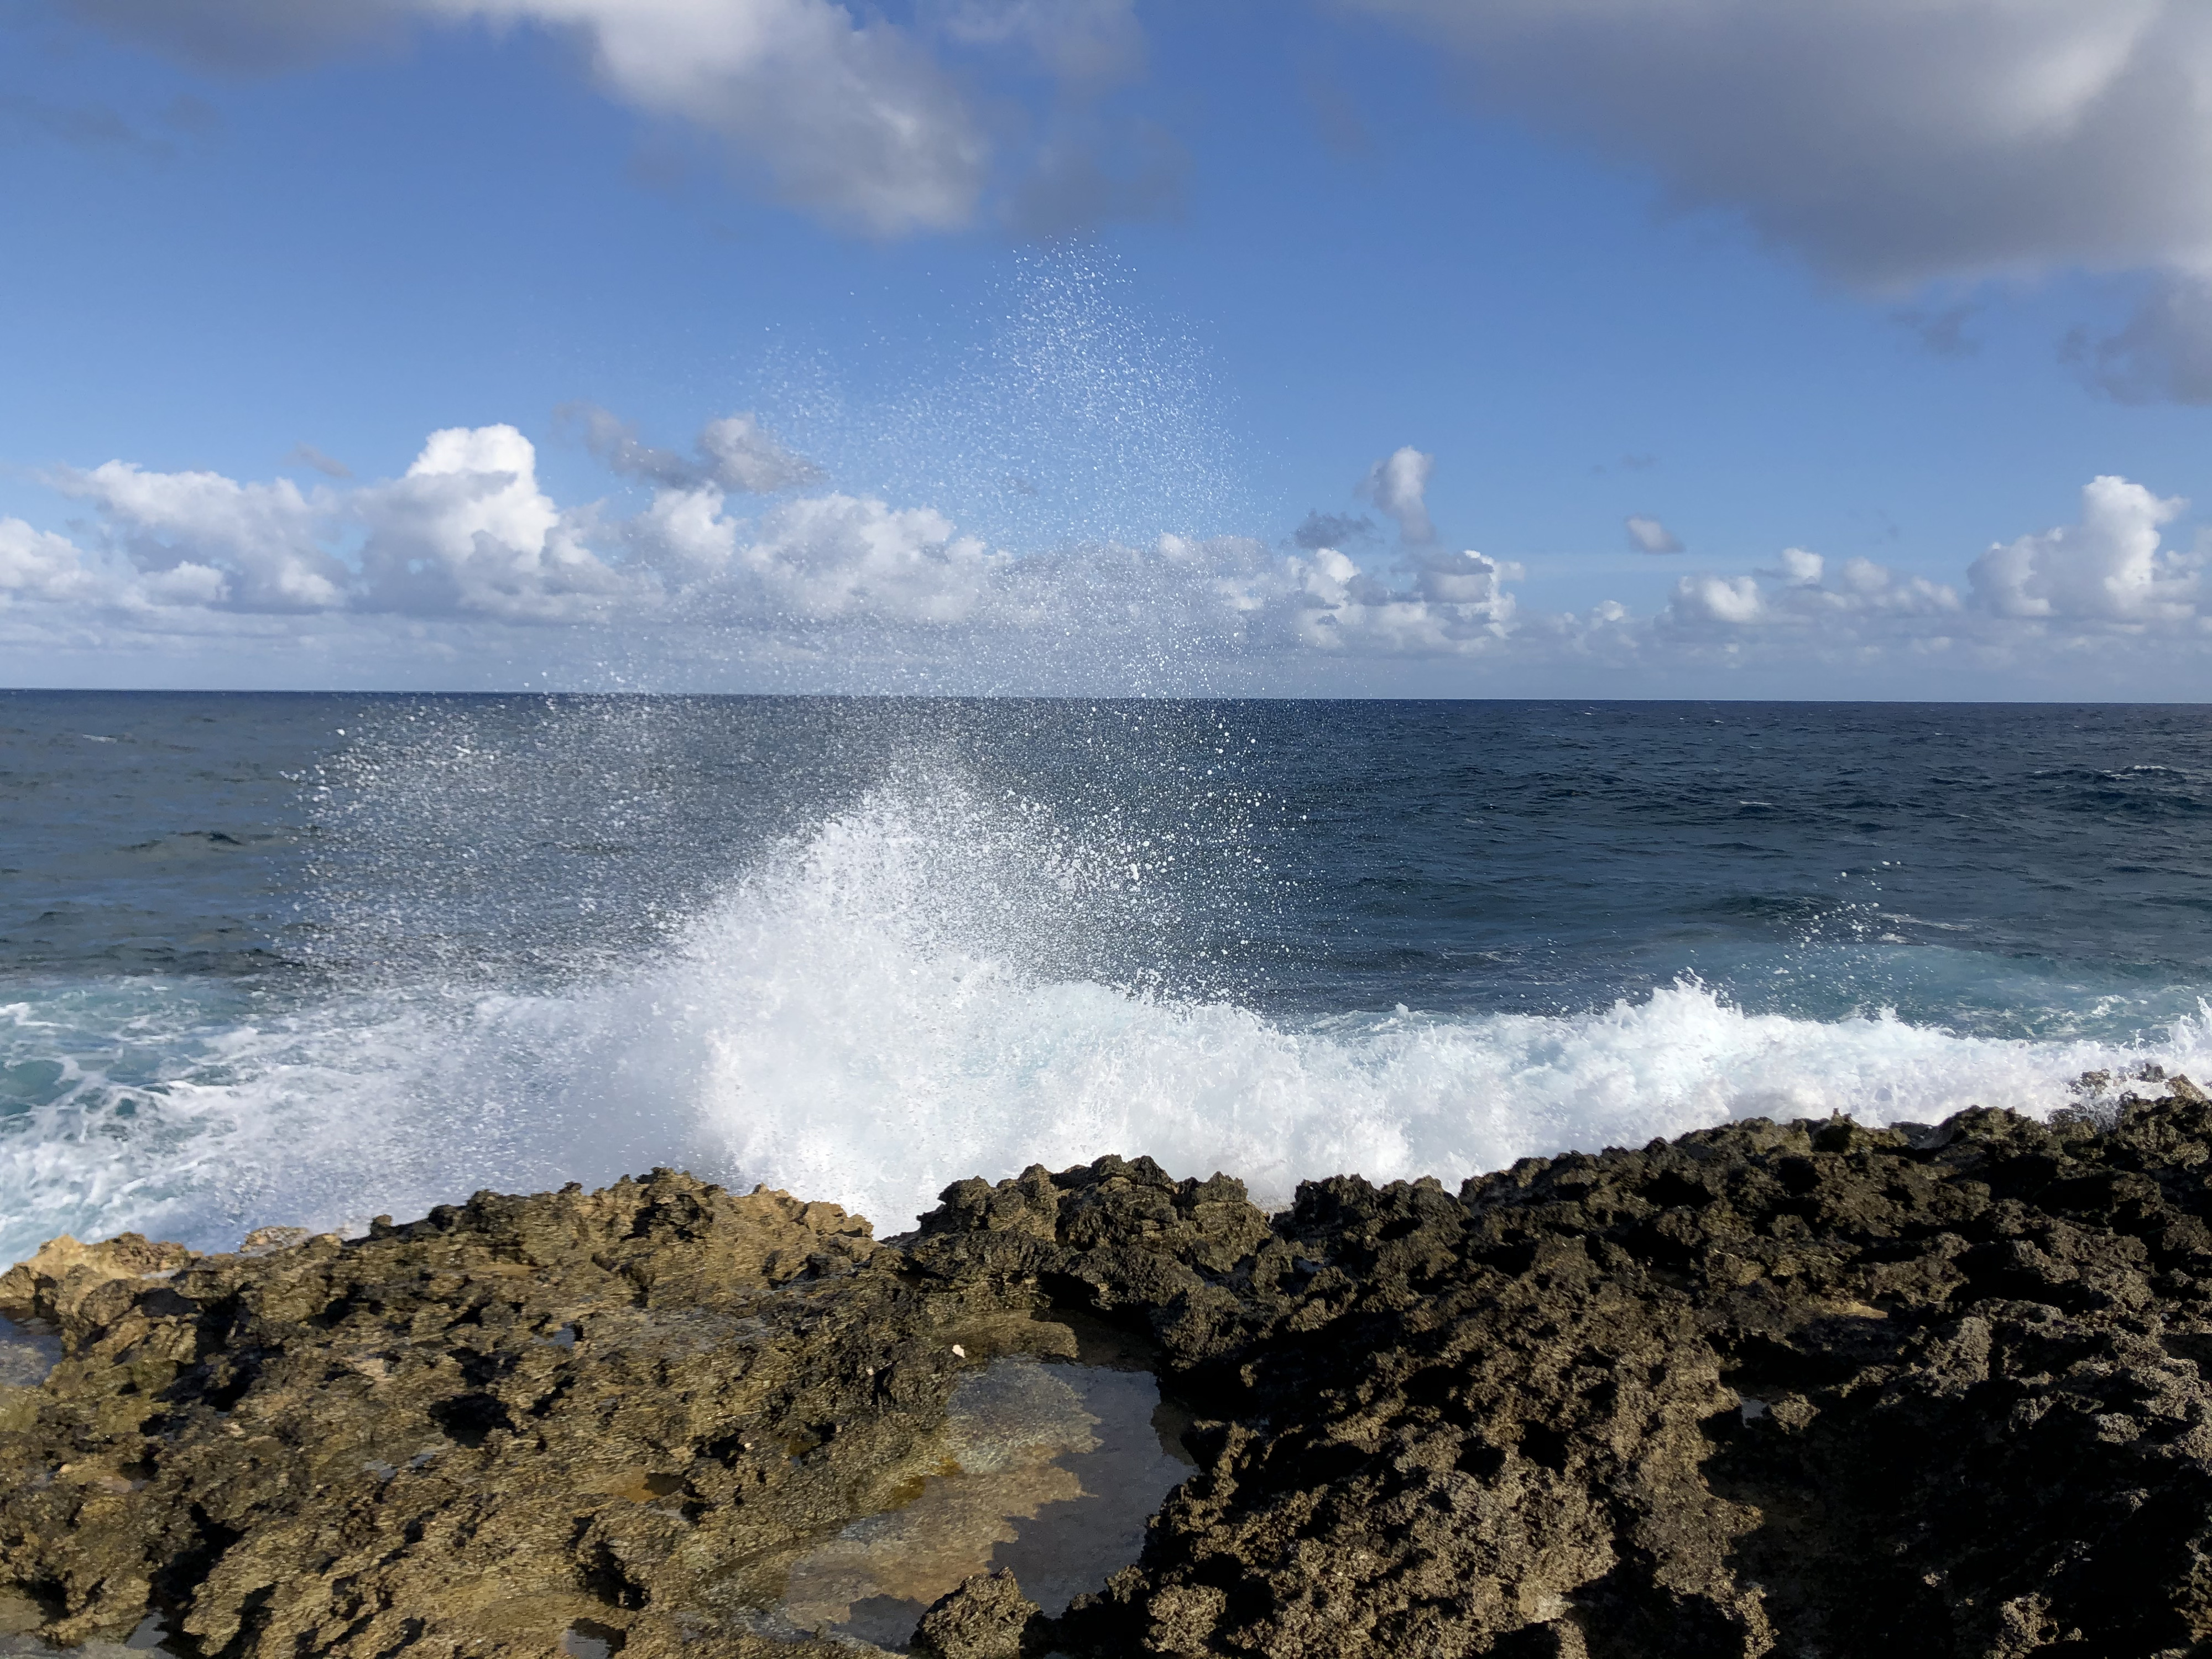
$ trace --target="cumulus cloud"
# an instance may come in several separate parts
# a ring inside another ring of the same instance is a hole
[[[1676,554],[1685,550],[1683,544],[1657,519],[1645,515],[1632,514],[1624,521],[1631,546],[1644,553],[1657,555]]]
[[[961,536],[945,516],[929,508],[895,508],[882,501],[835,493],[781,502],[754,525],[724,514],[720,492],[710,489],[665,490],[629,528],[628,540],[641,560],[668,573],[690,611],[722,622],[804,628],[860,620],[938,629],[979,620],[1010,560],[975,538]]]
[[[83,566],[81,552],[67,538],[37,530],[21,520],[0,518],[0,596],[34,600],[59,601],[86,596],[94,580]]]
[[[362,607],[424,614],[472,614],[512,621],[561,622],[599,617],[639,586],[633,578],[606,565],[586,544],[590,514],[561,509],[536,480],[534,446],[512,425],[436,431],[403,477],[356,491],[345,502],[346,517],[367,532],[359,553]]]
[[[1928,632],[1925,623],[1944,623],[1962,609],[1957,590],[1921,576],[1905,574],[1860,556],[1845,560],[1831,573],[1827,560],[1804,549],[1785,549],[1776,568],[1733,575],[1703,573],[1679,578],[1656,624],[1662,633],[1707,638],[1751,632],[1818,635],[1832,643]]]
[[[58,490],[95,508],[115,570],[99,595],[114,604],[206,606],[243,614],[298,614],[356,610],[538,622],[573,621],[603,613],[635,582],[601,562],[585,544],[590,514],[562,510],[536,482],[534,447],[512,426],[438,431],[403,477],[343,489],[322,484],[305,492],[289,479],[244,483],[209,471],[156,472],[117,459],[88,470],[59,469],[52,478]]]
[[[1800,586],[1816,586],[1822,580],[1826,563],[1821,556],[1800,548],[1784,548],[1778,562],[1779,568],[1770,573],[1788,584]]]
[[[1455,556],[1433,556],[1414,568],[1411,581],[1395,586],[1381,575],[1363,569],[1339,550],[1322,548],[1308,559],[1293,558],[1263,580],[1248,582],[1244,592],[1255,611],[1273,608],[1280,612],[1277,625],[1298,644],[1328,652],[1401,656],[1466,655],[1505,640],[1513,622],[1516,603],[1504,584],[1520,572],[1471,550]]]
[[[1231,654],[1306,649],[1386,655],[1458,654],[1480,650],[1507,635],[1515,613],[1507,584],[1520,569],[1475,553],[1423,552],[1401,568],[1371,571],[1332,546],[1282,557],[1252,538],[1160,537],[1148,545],[1088,544],[1016,556],[963,534],[941,513],[834,493],[785,501],[753,523],[726,515],[718,491],[668,489],[628,526],[627,535],[640,561],[669,574],[686,611],[730,624],[811,631],[855,622],[1048,642],[1076,658],[1107,641],[1128,641],[1115,650],[1156,651],[1169,644]]]
[[[720,475],[750,477],[764,428],[678,457],[650,450],[611,415],[598,446],[611,466],[653,487],[635,511],[555,499],[538,476],[535,447],[512,425],[434,432],[398,478],[300,485],[151,470],[120,460],[51,474],[52,483],[92,514],[71,536],[0,519],[0,611],[17,637],[234,635],[260,641],[404,628],[476,629],[477,642],[559,629],[604,629],[634,650],[676,641],[720,660],[810,660],[834,678],[860,658],[1039,685],[1077,673],[1117,684],[1152,666],[1186,676],[1236,664],[1298,677],[1297,663],[1480,663],[1502,672],[1764,665],[1780,674],[1824,663],[1872,672],[1912,653],[2012,669],[2146,632],[2212,648],[2200,587],[2202,556],[2162,545],[2184,503],[2110,476],[2086,486],[2080,522],[1990,546],[1957,586],[1866,559],[1788,547],[1761,568],[1688,573],[1645,615],[1610,599],[1580,612],[1530,612],[1516,601],[1516,563],[1439,544],[1420,505],[1431,458],[1403,449],[1370,472],[1376,505],[1429,531],[1357,556],[1339,544],[1372,538],[1370,520],[1316,514],[1285,545],[1235,536],[1094,542],[1017,550],[990,544],[935,507],[823,489],[763,496]]]
[[[1399,523],[1401,538],[1409,544],[1424,545],[1433,543],[1437,537],[1425,503],[1425,491],[1434,471],[1434,456],[1405,445],[1373,465],[1357,487],[1357,493]]]
[[[1965,589],[1856,556],[1837,562],[1801,547],[1784,550],[1774,567],[1740,574],[1703,572],[1680,577],[1644,635],[1651,645],[1735,659],[1894,661],[1899,653],[1961,652],[1981,669],[2021,670],[2059,652],[2094,651],[2118,639],[2155,634],[2175,642],[2212,641],[2212,617],[2204,608],[2201,574],[2206,555],[2163,546],[2163,532],[2187,506],[2124,478],[2106,475],[2083,487],[2080,521],[1991,545],[1967,567]]]
[[[98,507],[136,567],[155,574],[190,562],[225,572],[225,596],[249,610],[305,612],[342,605],[352,574],[319,543],[330,510],[326,497],[305,495],[289,479],[244,485],[211,471],[153,472],[113,459],[86,472],[64,468],[54,476],[58,489]]]
[[[553,499],[538,476],[535,447],[512,425],[447,428],[432,434],[402,477],[302,488],[289,479],[246,483],[206,472],[158,472],[122,460],[52,474],[52,483],[97,514],[87,545],[13,520],[0,526],[0,592],[20,603],[129,617],[137,628],[256,632],[306,614],[507,626],[612,626],[644,638],[704,629],[774,649],[840,653],[855,641],[974,665],[1000,659],[1115,664],[1291,655],[1448,657],[1496,652],[1516,626],[1513,564],[1410,539],[1398,555],[1370,564],[1316,538],[1287,554],[1247,538],[1159,536],[1149,544],[1092,543],[1013,553],[964,532],[940,510],[834,491],[782,495],[750,517],[732,504],[810,472],[750,416],[710,422],[690,456],[653,449],[604,410],[572,412],[610,468],[653,485],[649,502],[627,515]],[[1414,517],[1428,459],[1407,450],[1377,473],[1385,510]],[[1329,527],[1371,534],[1370,520],[1338,518]]]
[[[1969,578],[1977,604],[1995,616],[2009,618],[2137,624],[2193,621],[2197,617],[2201,556],[2162,548],[2162,528],[2187,506],[2180,497],[2160,499],[2146,488],[2118,477],[2103,476],[2083,487],[2081,521],[1991,547],[1970,566]]]

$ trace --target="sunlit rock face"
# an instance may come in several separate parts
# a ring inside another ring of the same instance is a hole
[[[473,1200],[415,1223],[205,1258],[132,1241],[58,1248],[0,1279],[7,1316],[55,1322],[64,1352],[43,1382],[0,1388],[1,1653],[131,1639],[234,1659],[433,1651],[595,1659],[823,1659],[902,1646],[944,1659],[1147,1654],[1305,1659],[1423,1652],[1674,1659],[1905,1651],[1932,1656],[2189,1652],[2212,1626],[2203,1566],[2212,1537],[2212,1103],[2183,1079],[2136,1074],[2157,1088],[2047,1123],[1978,1108],[1932,1127],[1752,1120],[1630,1150],[1530,1160],[1463,1184],[1313,1182],[1270,1218],[1231,1180],[1176,1181],[1146,1159],[955,1183],[915,1232],[879,1244],[845,1212],[765,1192],[741,1198],[668,1170],[599,1192]]]

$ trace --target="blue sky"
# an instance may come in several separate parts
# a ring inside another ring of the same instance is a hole
[[[1642,695],[2203,697],[2212,683],[2212,590],[2199,597],[2212,332],[2212,22],[2184,0],[1810,0],[1778,15],[1758,0],[938,1],[867,12],[816,0],[380,0],[339,12],[277,0],[82,0],[0,9],[0,206],[10,233],[0,327],[0,680],[27,684],[582,686]]]

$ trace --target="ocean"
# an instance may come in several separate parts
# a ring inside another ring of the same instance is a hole
[[[2147,1066],[2212,1076],[2212,711],[2196,707],[475,696],[16,692],[0,696],[0,1263],[53,1236],[137,1231],[219,1249],[261,1224],[349,1229],[491,1188],[528,1191],[668,1164],[843,1203],[899,1231],[953,1179],[1146,1152],[1178,1176],[1229,1171],[1274,1206],[1311,1176],[1459,1178],[1528,1156],[1634,1143],[1748,1115],[1929,1121],[1974,1103],[2043,1114],[2115,1093]]]

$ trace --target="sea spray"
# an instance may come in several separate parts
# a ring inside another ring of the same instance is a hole
[[[953,1179],[1146,1152],[1177,1174],[1237,1173],[1267,1205],[1285,1203],[1297,1180],[1350,1170],[1379,1180],[1431,1174],[1452,1181],[1528,1155],[1630,1143],[1753,1115],[1926,1121],[1977,1102],[2051,1113],[2082,1072],[2153,1064],[2212,1072],[2212,1018],[2201,1006],[2141,1040],[1991,1038],[1871,1009],[1827,1020],[1746,1008],[1729,991],[1685,975],[1640,994],[1561,1013],[1273,1010],[1174,966],[1180,845],[1109,816],[1082,817],[934,763],[908,765],[803,832],[781,838],[648,949],[571,969],[551,988],[487,990],[478,980],[390,976],[288,1006],[232,985],[139,980],[48,988],[8,1007],[10,1052],[67,1056],[0,1147],[8,1258],[65,1229],[88,1237],[134,1228],[219,1246],[256,1223],[337,1225],[380,1212],[413,1213],[481,1186],[535,1189],[672,1163],[740,1186],[762,1182],[848,1204],[898,1230]]]

